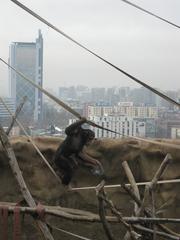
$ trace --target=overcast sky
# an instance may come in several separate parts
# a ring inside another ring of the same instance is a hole
[[[75,39],[100,55],[146,83],[162,90],[173,90],[180,89],[180,29],[173,27],[126,4],[120,0],[22,0],[21,2],[49,21],[63,31]],[[0,15],[0,57],[8,60],[10,43],[14,41],[23,41],[30,42],[34,41],[38,33],[38,29],[41,29],[44,41],[44,87],[57,91],[59,86],[68,86],[81,84],[92,87],[96,86],[100,87],[123,86],[138,87],[139,85],[134,83],[116,70],[110,67],[60,35],[56,32],[37,20],[21,9],[9,0],[1,0]],[[180,25],[180,0],[131,0],[135,3],[179,25]],[[0,95],[8,95],[8,68],[0,62]]]

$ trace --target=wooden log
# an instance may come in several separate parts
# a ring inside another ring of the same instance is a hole
[[[110,208],[113,214],[118,218],[119,222],[121,222],[123,224],[130,234],[130,237],[134,240],[140,239],[140,235],[133,231],[132,226],[127,223],[124,220],[121,213],[116,209],[113,203],[113,202],[108,199],[106,194],[104,190],[104,187],[105,181],[102,181],[101,184],[98,185],[96,189],[96,194],[98,198],[98,200],[104,201]],[[106,221],[104,223],[105,225],[105,229],[106,227],[108,231],[111,235],[111,231]],[[103,204],[101,207],[103,208],[103,214],[102,219],[104,222],[104,218],[106,220],[104,209],[104,208]]]
[[[129,182],[130,183],[135,195],[136,195],[138,199],[140,199],[140,195],[139,190],[134,177],[132,172],[127,162],[128,161],[123,161],[122,164],[122,166],[125,172]],[[137,215],[138,211],[138,206],[136,202],[135,203],[135,216]]]
[[[174,240],[179,240],[180,238],[171,234],[163,233],[165,232],[156,231],[156,234],[159,236],[161,236],[167,239]],[[134,228],[140,231],[145,233],[149,233],[153,235],[154,231],[154,230],[147,228],[144,227],[139,225],[134,225]]]
[[[104,206],[104,200],[103,196],[105,195],[103,187],[105,183],[104,179],[97,187],[96,190],[96,194],[98,199],[99,205],[99,215],[102,222],[103,227],[106,235],[109,240],[115,240],[114,236],[108,223],[106,219],[105,211]]]
[[[152,180],[149,185],[149,188],[156,188],[157,183],[160,178],[163,174],[170,162],[171,164],[172,160],[172,156],[168,153],[165,157],[159,168],[155,174]]]
[[[134,201],[136,201],[136,203],[140,206],[138,207],[142,206],[142,201],[139,200],[131,189],[129,189],[129,187],[125,185],[122,185],[123,189],[127,192]],[[157,223],[158,227],[167,233],[177,236],[180,238],[180,234],[174,232],[170,229],[164,225],[158,223],[158,225]],[[152,217],[152,214],[151,209],[144,208],[144,212],[147,217]]]
[[[155,217],[155,192],[157,185],[157,183],[161,176],[162,176],[168,165],[172,160],[172,158],[170,154],[168,153],[165,157],[155,174],[151,182],[147,185],[146,185],[144,193],[144,197],[142,203],[142,205],[139,211],[140,211],[141,214],[144,210],[145,205],[147,200],[148,200],[149,196],[151,196],[152,213],[152,217],[156,218]],[[154,231],[153,236],[153,240],[156,240],[156,227],[154,224],[153,227]]]
[[[139,200],[140,198],[139,189],[138,189],[135,179],[131,170],[127,162],[128,161],[123,161],[122,164],[122,166],[125,172],[129,182],[131,184],[132,190],[133,190],[135,195],[136,195]],[[134,211],[135,216],[138,216],[139,210],[138,204],[135,202],[134,203],[135,208]],[[128,240],[132,238],[129,232],[127,232],[124,237],[124,240]]]
[[[5,150],[10,166],[20,188],[22,194],[24,198],[30,207],[36,207],[36,204],[33,198],[30,193],[29,189],[28,189],[24,180],[20,169],[14,152],[12,147],[6,134],[1,125],[0,126],[0,140]],[[36,221],[38,227],[46,240],[54,240],[53,237],[50,232],[48,227],[47,227],[46,223],[40,220],[36,219],[35,221]]]
[[[160,166],[158,170],[154,176],[149,186],[152,202],[152,217],[156,218],[155,202],[155,192],[157,185],[157,183],[159,179],[164,172],[168,165],[172,160],[172,158],[170,154],[168,153]],[[153,240],[157,240],[156,239],[157,234],[156,233],[157,231],[155,223],[153,226],[154,231],[153,236]]]
[[[80,210],[78,209],[64,208],[57,206],[51,206],[43,205],[45,212],[46,215],[63,218],[64,219],[72,221],[93,222],[101,222],[99,215],[92,213],[88,211]],[[133,217],[122,217],[122,218],[125,222],[130,224],[147,223],[175,223],[180,224],[180,219],[176,218],[161,218],[141,217],[137,217],[131,216]],[[24,214],[33,214],[37,213],[37,208],[20,206],[20,212]],[[0,202],[0,207],[7,207],[8,211],[10,214],[14,212],[14,208],[16,207],[16,203],[4,202]],[[119,221],[118,217],[108,216],[106,216],[106,220],[109,222],[114,223],[119,223]]]

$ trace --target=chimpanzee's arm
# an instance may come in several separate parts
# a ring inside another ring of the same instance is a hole
[[[89,167],[93,167],[95,170],[97,176],[97,174],[104,177],[105,177],[104,169],[101,163],[97,160],[90,156],[86,153],[83,151],[84,152],[80,152],[78,155],[79,158],[81,163],[85,166]]]
[[[79,120],[69,126],[65,129],[65,133],[68,135],[70,135],[79,127],[88,120],[85,119],[87,118],[83,118]]]
[[[95,165],[101,165],[101,163],[99,161],[92,157],[88,155],[85,151],[82,151],[78,153],[78,155],[82,161],[83,160],[85,163],[89,163]]]

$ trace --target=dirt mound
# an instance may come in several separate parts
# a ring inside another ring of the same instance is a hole
[[[118,184],[123,182],[127,182],[126,178],[121,166],[122,160],[127,160],[129,164],[137,182],[146,181],[150,181],[168,151],[172,155],[173,161],[164,174],[162,179],[171,179],[180,178],[180,151],[175,149],[144,143],[140,143],[134,140],[111,140],[98,140],[90,147],[87,150],[89,154],[100,161],[103,165],[108,178],[107,184]],[[34,198],[44,204],[53,205],[59,205],[67,207],[89,210],[97,213],[97,199],[93,190],[72,192],[65,192],[63,187],[57,181],[46,166],[36,151],[26,137],[11,138],[12,145],[25,180]],[[180,214],[179,195],[179,183],[175,184],[169,184],[159,185],[157,191],[156,205],[157,209],[166,204],[159,215],[162,217],[178,217]],[[22,197],[15,179],[8,164],[8,162],[1,146],[0,151],[0,201],[18,202]],[[76,233],[81,234],[92,239],[101,239],[105,238],[101,224],[92,224],[76,223],[59,219],[50,219],[58,226]],[[124,191],[119,188],[106,190],[109,197],[123,214],[127,216],[131,214],[133,204],[131,200]],[[49,137],[39,137],[34,139],[36,144],[49,162],[51,165],[55,151],[62,139]],[[93,186],[99,184],[99,179],[91,174],[85,169],[79,169],[76,173],[73,179],[73,187]],[[29,218],[25,223],[23,239],[38,239],[38,235],[36,235],[36,231],[29,223]],[[120,228],[118,224],[112,226],[116,236],[120,236],[126,230]],[[71,239],[71,237],[55,232],[55,239]],[[169,226],[178,232],[178,225],[173,224]],[[26,233],[27,227],[31,234]],[[177,140],[174,144],[180,144]],[[170,139],[165,141],[172,142]],[[143,192],[142,186],[140,191]]]

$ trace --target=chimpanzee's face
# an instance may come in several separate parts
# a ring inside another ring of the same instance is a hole
[[[94,140],[95,136],[94,132],[89,129],[85,130],[83,130],[84,139],[85,141],[85,145],[89,145],[92,144],[93,140]]]

